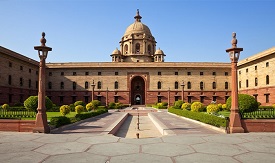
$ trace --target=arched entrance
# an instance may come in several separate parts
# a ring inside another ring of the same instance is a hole
[[[137,76],[133,78],[131,82],[131,105],[145,105],[145,82],[143,78],[139,76]]]

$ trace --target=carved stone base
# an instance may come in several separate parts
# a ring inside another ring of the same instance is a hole
[[[50,133],[50,127],[48,125],[47,121],[47,117],[46,113],[42,114],[44,113],[37,113],[35,125],[33,129],[33,132],[36,133]]]
[[[231,110],[230,117],[230,133],[244,133],[244,130],[241,123],[241,118],[239,114],[239,113],[234,110]]]

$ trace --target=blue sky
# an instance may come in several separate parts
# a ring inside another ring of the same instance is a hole
[[[143,17],[141,21],[149,27],[157,42],[157,48],[160,47],[166,55],[166,62],[229,62],[229,56],[224,50],[231,47],[230,41],[232,32],[237,32],[238,46],[244,48],[240,58],[243,59],[267,49],[275,46],[275,18],[274,13],[275,1],[269,0],[159,0],[39,0],[0,0],[0,45],[24,55],[33,59],[38,60],[37,52],[33,50],[33,46],[40,45],[41,31],[46,32],[47,46],[53,47],[53,51],[48,54],[47,62],[111,62],[110,55],[115,48],[119,46],[119,42],[127,27],[134,22],[134,17],[136,13],[136,9],[140,9],[140,15]]]

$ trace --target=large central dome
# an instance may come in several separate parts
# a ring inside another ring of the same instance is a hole
[[[135,18],[135,22],[128,27],[127,28],[124,34],[124,36],[127,36],[131,34],[135,34],[140,33],[138,34],[143,34],[145,33],[147,35],[152,36],[150,29],[145,24],[141,23],[141,18],[143,18],[139,15],[139,11],[137,11],[137,15],[133,18]]]

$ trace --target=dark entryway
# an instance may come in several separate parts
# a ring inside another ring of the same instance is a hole
[[[137,76],[133,78],[131,82],[131,104],[134,105],[144,105],[145,103],[145,82],[143,78],[139,76]]]

